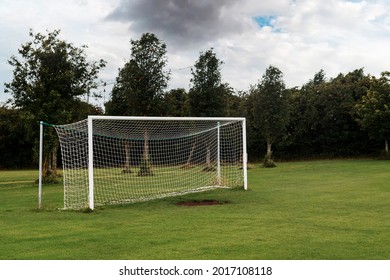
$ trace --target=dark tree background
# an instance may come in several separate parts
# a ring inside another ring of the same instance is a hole
[[[13,80],[5,84],[5,91],[13,96],[7,104],[0,105],[0,168],[19,168],[36,166],[36,151],[39,128],[38,121],[60,124],[81,120],[89,114],[157,116],[238,116],[247,118],[247,134],[249,158],[253,161],[263,159],[265,155],[272,153],[275,159],[299,159],[368,156],[379,156],[381,152],[388,156],[390,132],[390,73],[385,71],[379,78],[365,74],[363,68],[340,74],[335,77],[327,77],[325,71],[320,70],[306,83],[299,87],[289,88],[284,84],[282,71],[275,66],[268,67],[256,86],[248,86],[248,90],[236,92],[222,77],[222,62],[212,48],[201,53],[191,69],[190,87],[188,91],[182,88],[169,88],[170,73],[167,69],[167,45],[153,34],[145,33],[138,39],[131,39],[130,58],[119,71],[109,100],[105,105],[105,111],[88,103],[89,98],[94,96],[99,85],[99,71],[107,64],[103,60],[91,62],[87,60],[86,46],[77,47],[59,37],[60,31],[56,30],[45,34],[30,32],[31,41],[20,46],[17,54],[7,61],[13,68]],[[54,131],[47,129],[45,137],[45,167],[46,173],[55,175],[57,158],[58,141]]]

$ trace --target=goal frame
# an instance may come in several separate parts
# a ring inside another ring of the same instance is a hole
[[[242,122],[242,156],[243,180],[244,190],[247,190],[248,186],[247,173],[247,153],[246,120],[244,117],[160,117],[138,116],[113,116],[89,115],[87,119],[88,127],[88,192],[89,207],[92,211],[95,207],[94,198],[94,170],[93,137],[93,120],[119,120],[123,121],[130,120],[165,121],[213,121],[217,122],[221,121],[237,121]],[[39,176],[38,183],[39,181],[38,200],[38,208],[42,208],[42,175],[43,143],[43,136],[44,132],[43,128],[44,122],[40,120],[40,129],[39,160]],[[217,165],[217,173],[220,177],[220,164],[219,125],[218,127],[217,133],[218,137],[217,156],[218,160]]]

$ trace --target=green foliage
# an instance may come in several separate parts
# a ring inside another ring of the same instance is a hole
[[[7,61],[13,68],[13,81],[5,84],[5,91],[11,94],[13,98],[10,102],[14,107],[20,109],[20,117],[28,130],[26,138],[34,146],[35,154],[38,146],[38,122],[42,120],[49,123],[64,124],[77,120],[86,107],[79,99],[84,96],[89,96],[98,85],[97,81],[99,70],[105,67],[106,62],[102,60],[95,62],[88,62],[85,51],[86,45],[79,48],[59,38],[60,30],[54,30],[46,35],[39,33],[35,34],[30,30],[31,41],[23,44],[18,51],[19,56],[13,56]],[[43,174],[56,172],[58,141],[57,136],[53,130],[48,130],[45,134],[44,163]]]
[[[374,76],[370,81],[370,87],[366,94],[362,96],[361,100],[355,105],[358,123],[368,132],[371,137],[381,140],[386,141],[385,152],[389,153],[387,142],[390,138],[390,72],[383,72],[378,80]]]
[[[161,41],[153,33],[144,33],[139,40],[131,40],[131,58],[120,70],[111,94],[111,100],[105,104],[107,115],[136,115],[143,116],[160,115],[163,108],[162,102],[163,94],[169,80],[170,73],[164,70],[167,63],[166,52],[166,44]]]
[[[205,52],[201,52],[199,58],[196,62],[194,68],[191,69],[192,75],[191,81],[192,85],[189,91],[190,116],[207,117],[224,116],[227,105],[227,97],[230,93],[230,89],[228,85],[222,83],[220,66],[224,63],[219,60],[211,48],[210,50]]]
[[[33,166],[32,158],[33,156],[33,145],[27,138],[28,129],[21,118],[21,111],[18,109],[13,109],[5,107],[0,107],[0,169],[5,168],[24,168]]]
[[[42,120],[47,122],[60,124],[69,122],[74,120],[74,115],[78,109],[77,105],[80,97],[90,95],[92,89],[96,89],[98,85],[96,81],[99,70],[105,67],[106,62],[102,60],[98,62],[87,62],[85,51],[86,46],[78,48],[69,43],[59,38],[60,31],[56,30],[45,35],[40,33],[34,34],[31,30],[29,35],[33,40],[24,44],[18,51],[21,58],[13,55],[8,62],[14,69],[13,73],[14,77],[12,82],[5,84],[6,91],[13,95],[12,103],[15,107],[20,108],[31,118],[35,121]]]
[[[189,116],[189,111],[188,94],[185,89],[181,88],[177,88],[179,89],[173,89],[164,94],[164,112],[166,116],[179,117]]]
[[[298,157],[325,156],[351,156],[358,155],[362,153],[371,153],[376,149],[376,145],[368,139],[367,134],[363,131],[355,120],[355,105],[361,97],[366,92],[369,85],[369,77],[363,73],[363,69],[358,69],[346,74],[339,74],[335,79],[326,79],[322,70],[311,80],[300,89],[296,88],[290,89],[288,94],[290,111],[290,121],[287,128],[288,135],[281,152],[283,154],[294,154]]]

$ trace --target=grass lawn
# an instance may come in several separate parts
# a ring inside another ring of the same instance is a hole
[[[276,169],[264,169],[257,166],[249,170],[249,191],[223,189],[139,203],[98,208],[92,213],[57,210],[63,207],[63,197],[62,184],[44,185],[43,210],[37,212],[37,171],[0,171],[0,259],[204,259],[278,259],[282,260],[293,259],[363,259],[390,259],[390,162],[371,160],[337,160],[323,161],[280,163]],[[231,202],[219,205],[190,207],[176,205],[180,200],[213,199]]]

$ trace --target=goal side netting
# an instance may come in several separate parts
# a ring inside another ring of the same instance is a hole
[[[141,201],[217,188],[246,188],[246,169],[245,118],[171,118],[90,116],[88,119],[67,125],[54,125],[60,140],[64,182],[64,208],[69,209],[92,208],[101,205]]]

